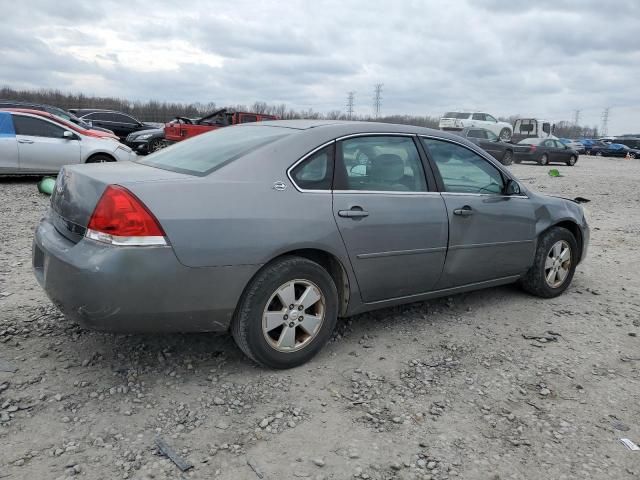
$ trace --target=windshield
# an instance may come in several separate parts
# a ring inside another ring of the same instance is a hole
[[[469,113],[451,112],[446,112],[443,118],[465,119],[469,118],[470,114]]]
[[[207,175],[217,169],[263,146],[292,134],[293,130],[283,128],[251,125],[239,127],[226,127],[182,141],[170,147],[157,152],[139,160],[139,163],[172,171],[201,176]]]

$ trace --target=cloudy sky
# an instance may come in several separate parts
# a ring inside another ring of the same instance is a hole
[[[140,1],[30,0],[17,9],[13,0],[0,0],[3,22],[0,31],[0,86],[46,88],[143,100],[151,99],[224,104],[285,103],[292,108],[324,111],[345,109],[347,91],[355,91],[355,113],[367,114],[372,112],[373,84],[384,83],[382,112],[439,115],[451,109],[477,109],[501,116],[516,114],[570,121],[578,108],[582,124],[600,125],[603,108],[610,107],[609,134],[640,132],[640,0],[458,0],[389,1],[365,0],[236,0]]]

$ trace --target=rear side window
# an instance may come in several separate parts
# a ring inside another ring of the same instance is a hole
[[[263,146],[292,134],[292,129],[254,125],[222,128],[183,141],[138,160],[142,164],[177,172],[201,176],[207,175],[217,169]]]
[[[467,137],[485,139],[486,137],[486,135],[484,131],[482,130],[469,130]]]
[[[258,120],[257,116],[255,115],[243,115],[241,118],[240,124],[241,123],[246,123],[257,122]]]
[[[472,117],[473,120],[485,121],[486,119],[486,118],[485,114],[479,113],[474,113]]]
[[[333,154],[334,146],[332,145],[320,150],[306,159],[294,168],[291,172],[292,179],[299,188],[305,190],[330,190],[333,178]]]
[[[358,137],[345,140],[338,144],[336,163],[336,174],[334,190],[351,190],[405,192],[422,192],[427,191],[426,179],[420,158],[415,144],[412,138],[400,136],[373,136],[369,137]]]
[[[470,113],[454,112],[446,112],[443,118],[465,119],[467,119],[470,117]]]
[[[13,117],[16,134],[21,135],[54,138],[63,138],[64,129],[44,120],[26,116],[14,115]]]

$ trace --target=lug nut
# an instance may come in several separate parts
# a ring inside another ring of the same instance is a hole
[[[293,310],[294,309],[294,305],[292,303],[289,307],[290,310]]]
[[[304,318],[303,316],[299,316],[298,319],[301,323],[302,322]]]
[[[293,328],[295,326],[294,322],[290,322],[289,324],[289,328]]]
[[[283,317],[284,320],[288,320],[288,318],[289,318],[287,314],[286,313]]]
[[[298,308],[298,310],[302,311],[304,309],[303,305],[300,305]]]

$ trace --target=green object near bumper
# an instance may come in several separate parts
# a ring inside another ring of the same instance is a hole
[[[51,195],[55,186],[56,178],[50,177],[44,177],[38,184],[38,189],[40,193],[45,193],[43,194]]]

